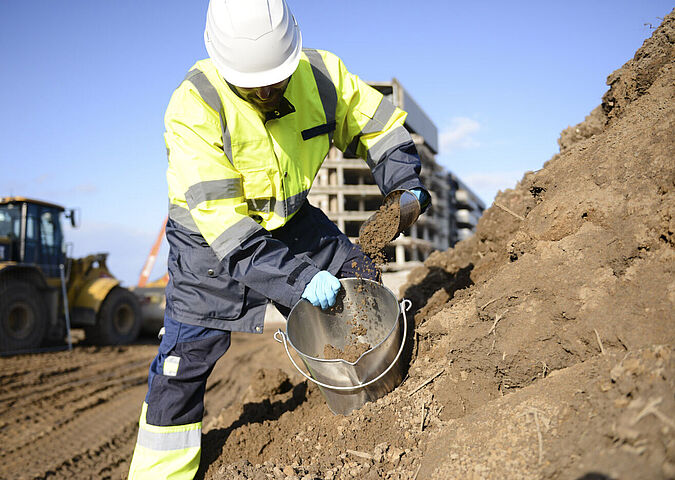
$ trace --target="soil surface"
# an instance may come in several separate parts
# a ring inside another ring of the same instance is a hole
[[[0,480],[43,479],[125,479],[136,439],[141,405],[146,394],[148,368],[157,351],[158,341],[148,336],[142,343],[123,347],[95,347],[76,343],[72,352],[65,351],[0,358]],[[254,387],[261,374],[256,374],[260,368],[289,363],[284,350],[272,339],[273,328],[261,335],[233,334],[232,345],[227,354],[228,361],[218,363],[207,384],[205,426],[224,408],[240,401],[254,378]],[[75,330],[76,336],[84,337],[83,332]]]
[[[675,16],[672,12],[629,62],[608,77],[609,89],[600,105],[582,123],[561,133],[560,151],[537,172],[528,172],[514,188],[501,192],[479,222],[476,235],[445,252],[436,252],[411,274],[399,293],[414,303],[408,314],[416,325],[408,375],[395,391],[345,416],[332,415],[318,389],[301,379],[270,334],[234,336],[232,350],[220,361],[209,382],[200,479],[446,479],[450,478],[569,479],[675,479],[675,116]],[[120,348],[76,347],[74,351],[0,358],[0,479],[45,478],[124,478],[133,447],[148,366],[157,348],[152,342]]]

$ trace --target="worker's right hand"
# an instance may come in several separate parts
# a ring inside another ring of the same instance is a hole
[[[328,271],[320,271],[315,275],[307,285],[301,297],[307,300],[315,306],[321,306],[322,310],[334,305],[341,286],[339,280]]]

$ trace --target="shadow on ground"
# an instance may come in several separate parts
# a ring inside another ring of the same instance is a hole
[[[292,389],[292,394],[290,398],[273,402],[266,398],[259,402],[245,403],[239,418],[226,428],[214,429],[202,436],[202,452],[199,470],[195,476],[195,480],[203,480],[209,466],[215,462],[221,455],[224,445],[233,431],[244,425],[278,420],[284,413],[295,410],[301,404],[307,400],[307,382],[302,382],[294,386],[288,383],[288,391]]]

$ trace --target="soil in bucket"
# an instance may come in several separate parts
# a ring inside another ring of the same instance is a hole
[[[359,320],[367,320],[364,313],[359,311],[358,305],[353,316],[346,322],[351,325],[350,334],[345,347],[341,349],[331,344],[325,344],[323,351],[323,359],[342,359],[351,363],[359,359],[362,354],[371,349],[371,344],[359,340],[365,336],[368,330]],[[345,303],[351,308],[354,305],[346,299]]]
[[[342,359],[351,363],[355,362],[360,356],[371,348],[370,344],[357,341],[352,343],[347,344],[344,349],[340,349],[330,344],[326,344],[324,348],[323,355],[324,359]]]

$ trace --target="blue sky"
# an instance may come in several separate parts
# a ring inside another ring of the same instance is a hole
[[[34,197],[81,209],[82,227],[65,231],[76,256],[102,251],[110,252],[109,267],[127,285],[134,285],[166,213],[165,152],[163,141],[163,114],[171,94],[193,62],[206,56],[202,40],[207,0],[86,0],[0,1],[0,106],[0,196],[12,194]],[[438,126],[442,151],[437,159],[490,203],[498,190],[513,187],[525,171],[539,169],[558,149],[557,140],[562,129],[579,122],[601,102],[607,76],[629,60],[672,8],[672,1],[485,1],[481,2],[352,0],[338,2],[287,0],[301,27],[305,46],[330,50],[342,57],[348,68],[368,82],[397,78]],[[160,259],[152,277],[161,276],[163,265]]]

